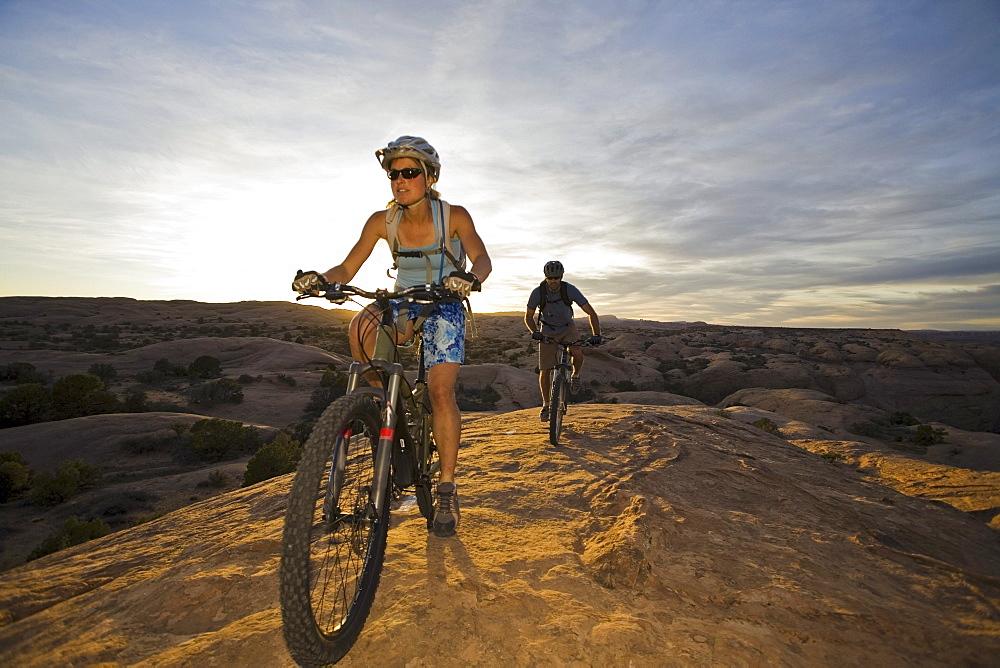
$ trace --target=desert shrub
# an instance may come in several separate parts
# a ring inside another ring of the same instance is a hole
[[[110,528],[100,520],[95,518],[89,521],[79,521],[75,516],[70,518],[62,525],[60,529],[48,537],[34,550],[28,556],[26,560],[30,561],[41,557],[106,535],[110,532]]]
[[[154,452],[161,452],[169,450],[179,445],[183,439],[177,435],[165,435],[155,436],[149,435],[126,439],[121,444],[121,449],[127,453],[136,455]]]
[[[206,355],[201,355],[188,366],[187,373],[189,377],[206,379],[211,378],[218,378],[221,374],[221,362],[216,358]]]
[[[19,452],[0,452],[0,503],[6,502],[20,492],[29,489],[31,482],[31,470],[27,463]]]
[[[912,436],[911,440],[918,445],[927,446],[944,442],[944,438],[947,434],[946,430],[942,428],[936,428],[926,424],[921,424],[916,427],[916,433]]]
[[[74,459],[61,462],[54,473],[38,473],[34,479],[30,495],[31,504],[45,506],[54,506],[62,503],[85,489],[99,482],[103,474],[99,467],[87,464],[80,459]]]
[[[190,445],[193,452],[201,459],[207,461],[220,461],[235,458],[245,451],[250,451],[256,446],[258,439],[256,428],[237,422],[211,418],[207,418],[194,423],[190,428]]]
[[[310,421],[298,421],[289,426],[284,428],[282,431],[289,434],[291,438],[298,441],[303,444],[307,441],[311,433],[313,427],[315,423]]]
[[[912,426],[920,424],[919,420],[915,418],[907,412],[895,412],[890,415],[890,423],[894,425]]]
[[[315,420],[333,401],[346,393],[346,388],[342,387],[322,386],[322,385],[311,392],[309,401],[303,410],[303,417],[307,420]]]
[[[26,362],[15,362],[5,365],[0,365],[0,381],[12,381],[18,384],[33,383],[44,384],[46,381],[46,377],[38,371],[33,364]]]
[[[616,389],[622,392],[635,391],[638,389],[634,382],[626,379],[627,380],[615,381],[611,381],[609,384]]]
[[[838,453],[831,452],[827,452],[820,455],[820,456],[825,459],[829,461],[838,461],[843,457]]]
[[[120,408],[117,398],[114,394],[106,390],[103,382],[97,377],[90,374],[75,374],[64,377],[55,383],[52,390],[52,401],[55,419],[63,419],[115,412]]]
[[[891,437],[893,431],[890,425],[884,422],[871,421],[867,422],[853,423],[848,427],[850,432],[861,436],[865,436],[873,438],[884,439]]]
[[[290,375],[282,373],[276,374],[276,379],[281,382],[294,388],[297,384],[295,378]]]
[[[141,490],[126,490],[113,493],[95,504],[99,515],[103,517],[117,517],[129,514],[138,510],[153,510],[153,503],[158,499],[157,495]]]
[[[0,425],[7,427],[19,426],[43,422],[51,419],[53,412],[52,400],[50,391],[42,385],[37,383],[27,383],[18,386],[3,396],[0,400]]]
[[[338,369],[332,365],[328,365],[324,372],[320,382],[320,387],[342,388],[346,390],[349,378],[349,374]]]
[[[218,469],[211,472],[206,479],[197,483],[197,487],[202,488],[208,488],[208,487],[220,489],[228,487],[230,478],[224,471]]]
[[[142,372],[136,374],[136,380],[143,383],[149,384],[153,384],[161,382],[167,378],[174,377],[181,377],[187,375],[187,367],[172,364],[167,358],[160,358],[154,364],[151,370]]]
[[[87,373],[96,377],[106,384],[117,377],[117,370],[111,363],[94,363],[89,368]]]
[[[495,409],[496,403],[501,397],[497,391],[490,384],[481,389],[466,389],[460,382],[456,389],[456,398],[460,410],[473,411],[478,411],[491,410]]]
[[[220,403],[241,403],[244,398],[242,387],[238,381],[230,378],[222,378],[217,380],[203,383],[195,388],[190,393],[191,400],[194,404],[210,406]]]
[[[279,433],[271,442],[261,447],[248,462],[242,485],[244,487],[278,476],[295,471],[302,451],[302,443],[286,433]]]
[[[239,383],[244,385],[262,381],[262,376],[260,375],[255,376],[248,374],[241,374],[238,379]]]
[[[121,407],[124,412],[133,413],[137,413],[144,412],[147,408],[148,395],[142,390],[135,388],[130,388],[125,391],[121,404]]]
[[[766,432],[781,436],[781,432],[777,425],[771,420],[767,418],[761,418],[753,423],[753,426]]]

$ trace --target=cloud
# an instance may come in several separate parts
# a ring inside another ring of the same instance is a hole
[[[933,320],[934,295],[964,295],[939,321],[958,322],[963,311],[981,327],[1000,325],[971,303],[991,299],[999,241],[1000,134],[994,119],[1000,96],[998,8],[990,3],[661,3],[640,1],[566,4],[511,2],[438,2],[415,11],[411,3],[131,3],[113,6],[13,2],[0,6],[0,33],[11,53],[0,73],[0,95],[6,115],[0,142],[0,232],[4,264],[85,275],[78,288],[98,295],[109,284],[127,284],[137,297],[244,299],[249,286],[201,288],[252,264],[257,298],[286,298],[287,266],[335,264],[352,244],[363,221],[389,197],[372,155],[381,144],[400,134],[423,134],[438,147],[444,159],[441,190],[473,213],[498,267],[482,300],[492,309],[520,310],[545,260],[560,256],[599,309],[652,318],[867,322],[872,303],[885,324],[912,322],[918,302]],[[382,280],[374,259],[365,280]],[[42,284],[37,289],[65,293],[65,287]]]

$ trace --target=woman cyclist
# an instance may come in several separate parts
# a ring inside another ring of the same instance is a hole
[[[440,175],[440,160],[437,151],[423,138],[403,135],[375,153],[390,180],[392,198],[387,209],[375,211],[364,224],[359,239],[343,261],[322,274],[307,271],[292,284],[295,290],[306,291],[320,281],[346,283],[351,281],[381,238],[390,244],[397,269],[396,290],[430,282],[442,283],[464,297],[488,278],[492,268],[490,257],[469,213],[463,207],[445,204],[434,187]],[[440,476],[437,489],[438,502],[432,527],[436,535],[453,535],[459,520],[457,489],[454,481],[461,431],[461,417],[455,395],[455,387],[461,364],[464,360],[465,316],[462,302],[437,303],[427,316],[423,328],[423,342],[428,370],[428,391],[433,410],[433,431],[440,462]],[[378,315],[370,305],[351,320],[350,332],[352,355],[358,360],[369,358],[373,353]],[[464,270],[459,259],[464,252],[471,264],[469,272]],[[408,339],[413,329],[408,327],[398,340]],[[408,317],[412,321],[418,314],[412,311]]]

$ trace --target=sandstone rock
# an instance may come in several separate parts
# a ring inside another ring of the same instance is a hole
[[[915,369],[924,368],[925,364],[916,356],[906,351],[899,348],[893,348],[882,352],[877,356],[876,361],[880,366],[892,367],[902,369]]]

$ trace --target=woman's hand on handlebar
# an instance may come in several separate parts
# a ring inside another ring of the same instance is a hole
[[[327,289],[328,285],[326,280],[321,273],[314,271],[307,271],[303,272],[300,268],[297,273],[292,283],[292,289],[302,295],[317,296],[320,291]]]
[[[444,287],[456,293],[461,297],[468,297],[472,291],[477,291],[481,290],[481,283],[477,277],[471,272],[455,270],[444,280]]]

